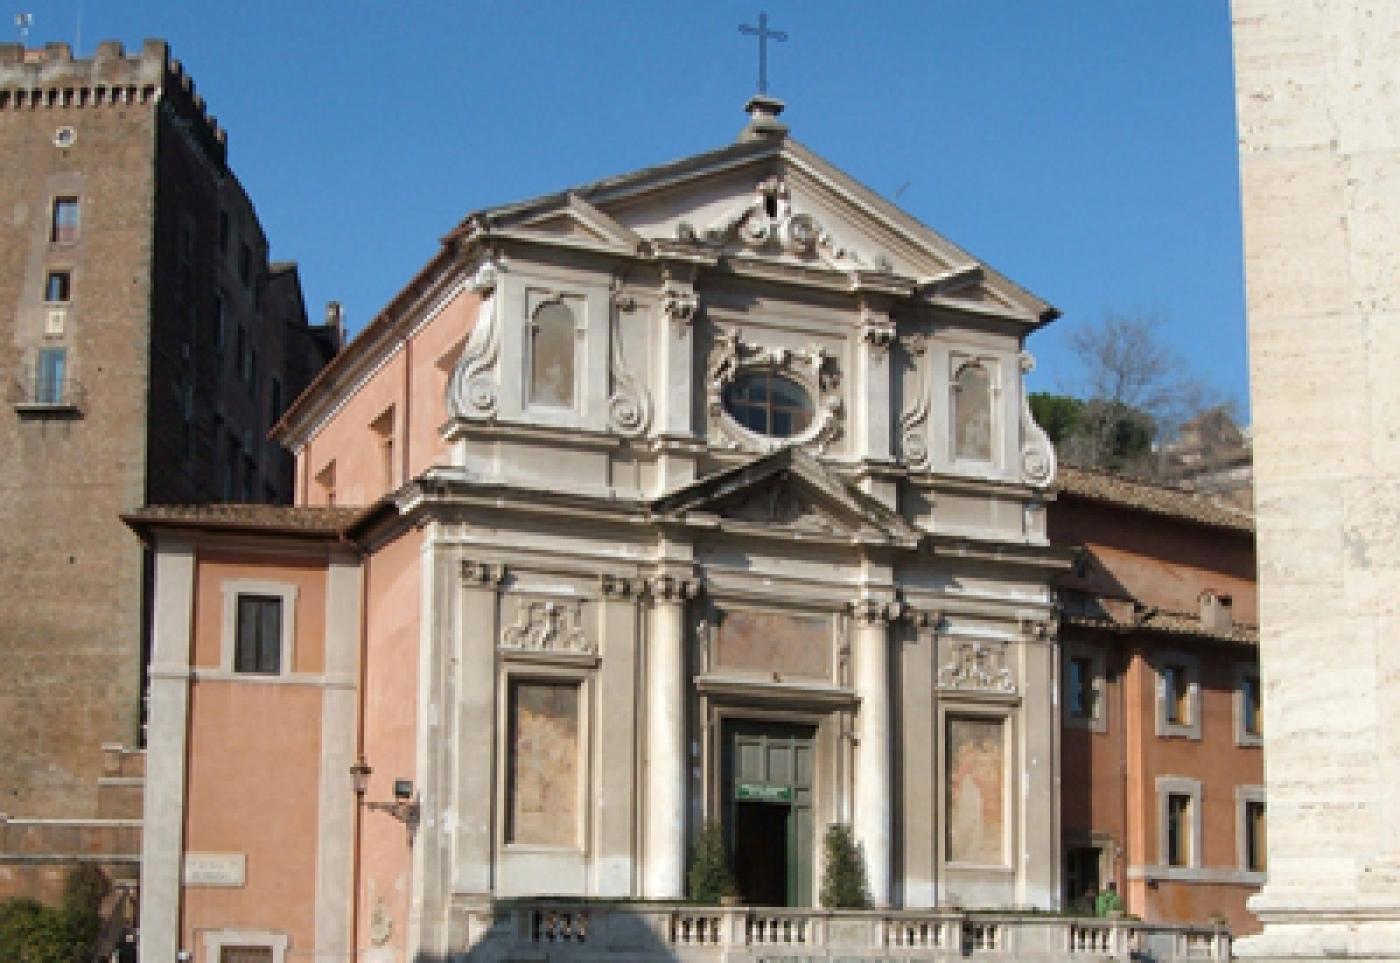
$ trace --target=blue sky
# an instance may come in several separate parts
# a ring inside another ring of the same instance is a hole
[[[790,39],[770,49],[770,92],[784,99],[793,136],[960,245],[1058,306],[1065,316],[1030,341],[1040,363],[1032,387],[1053,390],[1074,385],[1066,335],[1110,311],[1159,313],[1165,336],[1194,369],[1243,405],[1247,402],[1244,314],[1228,5],[1222,0],[982,0],[874,3],[768,0],[762,6]],[[99,39],[167,38],[229,134],[231,163],[255,200],[277,258],[300,261],[309,305],[342,300],[353,330],[365,324],[434,252],[439,237],[471,210],[650,165],[730,142],[743,124],[742,105],[756,87],[756,43],[736,26],[757,21],[758,2],[495,2],[392,0],[27,0],[34,19],[30,43],[81,38],[79,53],[88,56]]]

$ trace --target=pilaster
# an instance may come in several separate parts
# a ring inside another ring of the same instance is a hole
[[[892,776],[889,651],[889,623],[901,613],[899,603],[872,598],[862,598],[850,603],[853,619],[852,641],[854,686],[860,705],[857,715],[853,833],[864,853],[872,903],[878,907],[889,905],[891,892]]]
[[[942,622],[942,612],[930,609],[910,609],[905,614],[915,636],[899,647],[902,717],[899,721],[899,750],[896,756],[901,767],[902,811],[905,815],[901,828],[902,854],[902,890],[899,901],[905,909],[937,906],[938,863],[937,814],[941,778],[938,772],[937,743],[936,661],[938,635]]]
[[[648,628],[646,679],[647,726],[645,816],[645,873],[644,896],[649,899],[684,899],[684,879],[686,832],[685,777],[685,664],[684,651],[686,602],[697,594],[697,583],[690,579],[664,574],[649,579],[647,588],[651,603]]]
[[[637,760],[635,753],[638,718],[638,685],[640,605],[647,585],[642,579],[603,575],[600,580],[601,607],[598,728],[595,769],[598,774],[596,855],[593,865],[593,892],[599,897],[624,898],[640,895],[635,856],[638,786]]]

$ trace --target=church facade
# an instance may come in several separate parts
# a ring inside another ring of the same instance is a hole
[[[740,140],[713,152],[467,218],[405,290],[328,366],[273,431],[296,454],[297,507],[149,508],[127,519],[156,551],[156,588],[141,939],[150,958],[234,959],[224,951],[250,946],[272,961],[313,950],[320,958],[443,959],[470,946],[483,908],[512,897],[684,900],[689,849],[703,826],[721,826],[745,904],[817,906],[827,826],[848,825],[862,851],[874,906],[1058,909],[1061,883],[1058,666],[1051,584],[1070,559],[1046,539],[1055,454],[1026,407],[1027,335],[1055,317],[1054,309],[859,185],[786,135],[778,102],[756,96]]]

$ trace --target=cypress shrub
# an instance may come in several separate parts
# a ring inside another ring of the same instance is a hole
[[[840,823],[828,825],[824,841],[825,863],[820,897],[822,906],[829,908],[869,908],[870,899],[863,854],[853,837],[849,826]]]

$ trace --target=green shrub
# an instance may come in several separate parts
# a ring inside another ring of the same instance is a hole
[[[869,908],[870,899],[863,854],[853,838],[849,827],[843,824],[833,824],[827,827],[824,843],[825,863],[821,891],[821,905],[830,908]]]
[[[101,925],[100,906],[109,884],[100,869],[92,866],[81,866],[71,871],[66,881],[63,905],[57,908],[46,906],[32,899],[15,898],[0,904],[0,960],[24,963],[83,963]]]
[[[729,864],[722,827],[716,821],[705,825],[697,839],[691,852],[691,864],[688,876],[689,899],[693,902],[710,905],[718,904],[722,898],[736,895],[737,890]]]

